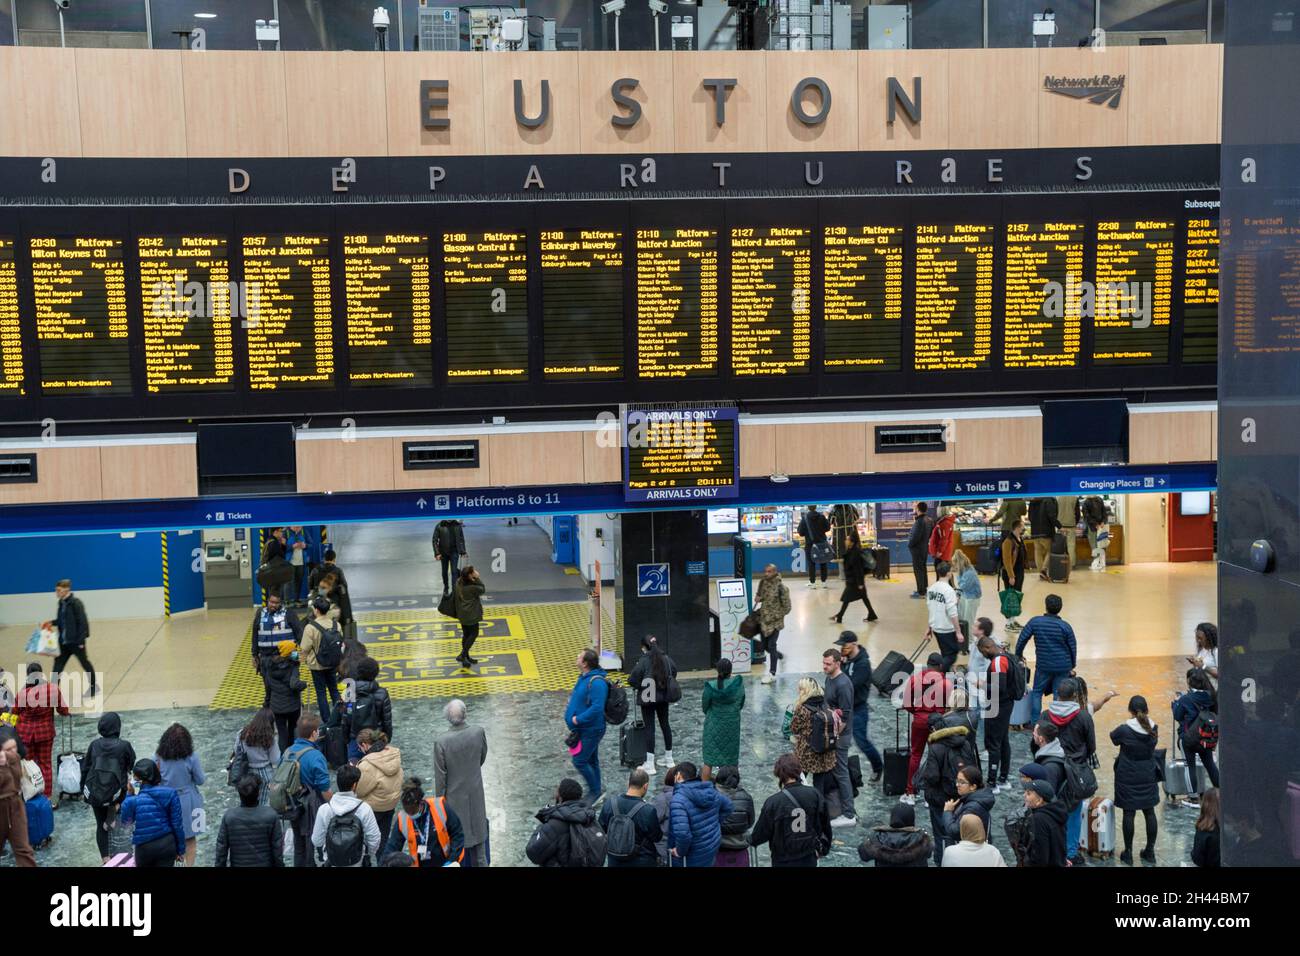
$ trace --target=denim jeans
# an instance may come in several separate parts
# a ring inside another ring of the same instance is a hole
[[[1050,691],[1055,699],[1057,687],[1060,681],[1070,676],[1068,672],[1050,672],[1039,670],[1035,674],[1031,691],[1030,718],[1031,725],[1037,723],[1041,715],[1042,709],[1042,699],[1044,691]]]
[[[1066,837],[1066,844],[1065,849],[1067,858],[1072,858],[1079,853],[1079,840],[1082,829],[1083,817],[1085,810],[1084,804],[1080,804],[1067,816]]]
[[[870,740],[868,735],[869,713],[868,704],[865,702],[855,707],[852,716],[852,727],[853,739],[861,753],[866,756],[874,772],[880,772],[883,766],[883,760],[877,749]]]
[[[602,792],[601,777],[598,750],[604,735],[604,730],[597,732],[584,732],[581,736],[581,749],[573,758],[574,767],[581,774],[587,785],[590,798],[594,798]]]
[[[328,670],[312,670],[311,675],[322,720],[327,722],[332,712],[332,707],[342,701],[337,685],[337,675],[334,669]],[[328,706],[327,699],[331,702]]]

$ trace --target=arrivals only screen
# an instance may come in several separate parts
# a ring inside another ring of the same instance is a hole
[[[25,379],[14,238],[0,236],[0,397],[25,395]]]
[[[543,374],[547,380],[596,380],[621,378],[624,372],[623,265],[622,232],[612,230],[542,231],[540,238],[542,280]]]
[[[398,411],[671,402],[787,401],[986,392],[993,372],[999,391],[1025,394],[1213,386],[1217,369],[1219,219],[1215,192],[1133,194],[956,195],[690,200],[547,201],[493,206],[489,225],[482,204],[456,203],[169,209],[26,206],[0,210],[0,421],[79,420]],[[1277,318],[1233,326],[1238,348],[1266,350],[1300,339],[1286,304],[1260,304]],[[1247,302],[1255,264],[1247,248],[1235,277],[1238,299]],[[1290,228],[1269,220],[1235,225],[1244,231]]]
[[[709,500],[738,497],[738,414],[734,407],[714,408],[629,410],[625,418],[624,437],[624,468],[625,496],[627,501],[662,501]]]
[[[989,368],[993,330],[994,227],[989,224],[964,223],[945,225],[917,224],[916,229],[914,288],[915,312],[915,366],[917,371],[979,370]]]
[[[37,237],[31,239],[31,271],[37,336],[40,350],[41,386],[43,394],[129,395],[132,391],[126,281],[122,240],[116,238],[66,237]]]
[[[527,238],[522,232],[486,232],[478,233],[446,233],[443,238],[444,288],[447,324],[448,380],[453,383],[496,383],[527,380],[529,369]]]
[[[636,259],[636,329],[638,376],[642,379],[653,379],[716,376],[719,370],[719,308],[718,233],[708,229],[642,229],[637,232]]]
[[[343,237],[343,263],[349,371],[348,379],[353,386],[399,386],[428,387],[433,386],[431,277],[427,235],[399,233],[353,233]]]
[[[250,387],[253,391],[328,387],[334,383],[333,303],[328,235],[245,235],[242,241],[244,274],[249,300],[247,336]]]
[[[241,307],[238,290],[232,285],[227,240],[221,236],[158,235],[138,237],[139,272],[143,322],[146,389],[151,393],[232,389],[235,374],[233,304],[236,312]]]
[[[1172,220],[1142,220],[1102,221],[1097,224],[1094,294],[1094,339],[1092,360],[1096,364],[1165,364],[1169,358],[1175,237],[1177,224]]]
[[[904,265],[904,230],[900,225],[825,226],[823,240],[824,285],[823,304],[825,368],[833,372],[868,371],[899,371],[901,367]]]
[[[806,373],[810,369],[812,344],[811,301],[811,228],[762,228],[738,227],[731,230],[731,356],[734,375],[785,375]]]

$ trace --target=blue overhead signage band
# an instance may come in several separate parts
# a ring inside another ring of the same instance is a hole
[[[353,523],[427,518],[596,513],[678,509],[702,504],[656,500],[625,502],[622,484],[609,484],[430,492],[411,491],[344,494],[313,494],[0,506],[0,537],[98,532],[197,530],[234,526]],[[858,502],[977,499],[1107,493],[1159,493],[1216,490],[1216,463],[1137,465],[799,477],[778,485],[765,478],[743,478],[731,503],[749,506],[841,501]]]

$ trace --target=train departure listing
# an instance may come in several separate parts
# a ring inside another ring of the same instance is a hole
[[[248,302],[247,330],[250,389],[271,390],[329,387],[335,383],[329,245],[328,235],[247,235],[242,240],[244,272]]]
[[[824,231],[824,304],[825,368],[832,372],[875,371],[899,371],[901,366],[904,253],[902,226],[825,226]]]
[[[713,376],[717,374],[719,337],[717,231],[705,229],[638,229],[636,251],[636,332],[638,377],[648,379]]]
[[[811,228],[738,227],[731,229],[731,358],[735,376],[800,374],[811,370]]]
[[[916,371],[944,371],[985,369],[989,367],[993,328],[994,225],[969,223],[946,225],[917,224],[916,229],[914,292],[915,306],[914,350]]]
[[[41,373],[41,386],[43,394],[128,395],[132,392],[130,347],[128,338],[127,297],[123,247],[121,239],[81,237],[39,237],[30,239],[33,288]]]
[[[1082,329],[1081,289],[1084,277],[1084,255],[1087,224],[1080,222],[1039,222],[1035,223],[1008,223],[1006,237],[1003,362],[1008,369],[1076,368],[1080,360]]]
[[[1169,358],[1175,235],[1176,223],[1162,220],[1130,220],[1126,221],[1102,221],[1097,224],[1096,264],[1092,308],[1094,319],[1093,362],[1100,365],[1166,364]]]
[[[482,233],[445,233],[443,239],[444,285],[446,309],[448,362],[448,385],[496,382],[527,382],[529,369],[527,278],[527,243],[525,234],[514,232],[486,232]]]
[[[621,378],[624,372],[623,307],[623,236],[619,230],[542,231],[540,238],[542,280],[543,374],[547,380],[592,380]]]
[[[14,237],[0,237],[0,398],[21,396],[26,395],[21,333],[20,329],[15,244]]]
[[[343,235],[343,260],[350,385],[359,387],[380,386],[432,387],[433,381],[431,279],[427,235],[392,233]]]
[[[231,281],[227,239],[218,236],[168,235],[138,237],[138,247],[143,324],[146,389],[153,394],[181,391],[231,390],[234,377],[234,315],[246,315],[247,299]]]
[[[738,496],[737,475],[737,421],[736,408],[720,409],[669,409],[648,411],[632,410],[627,413],[625,442],[626,452],[625,497],[637,501],[711,499]]]
[[[1219,227],[1217,218],[1189,219],[1186,229],[1186,246],[1183,281],[1183,362],[1189,364],[1206,364],[1217,362],[1218,303],[1219,299]]]

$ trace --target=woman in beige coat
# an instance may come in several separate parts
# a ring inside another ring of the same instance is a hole
[[[400,750],[389,744],[387,736],[380,730],[366,728],[357,735],[357,745],[364,755],[357,765],[361,773],[361,777],[355,788],[355,794],[374,811],[375,818],[381,834],[381,846],[386,845],[395,810],[400,798],[403,775]]]

